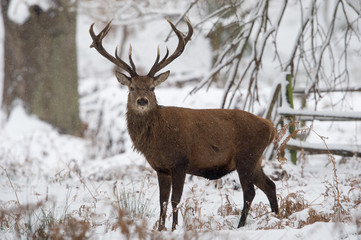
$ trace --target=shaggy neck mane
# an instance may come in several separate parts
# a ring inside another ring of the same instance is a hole
[[[153,137],[153,132],[155,124],[159,124],[159,117],[158,113],[159,109],[159,105],[156,108],[146,113],[141,114],[128,107],[127,112],[127,123],[128,131],[133,142],[135,149],[143,153],[145,153],[149,147],[147,143],[151,142]]]

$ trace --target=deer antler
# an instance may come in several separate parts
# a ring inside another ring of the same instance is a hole
[[[188,33],[185,39],[183,33],[179,31],[169,19],[167,19],[168,22],[177,36],[179,41],[176,49],[172,55],[167,58],[169,54],[169,52],[168,47],[166,54],[160,62],[159,61],[160,55],[159,51],[159,47],[158,47],[156,60],[148,74],[148,76],[153,77],[159,71],[170,63],[175,59],[181,55],[186,45],[190,39],[193,33],[193,28],[187,18],[186,21],[188,28]]]
[[[102,44],[102,41],[107,34],[111,28],[111,22],[113,21],[109,21],[108,23],[101,32],[97,35],[95,34],[93,29],[94,23],[90,26],[89,32],[94,42],[90,45],[91,49],[93,47],[103,56],[122,69],[129,73],[131,77],[138,76],[135,66],[133,62],[131,54],[132,54],[132,49],[130,45],[129,54],[129,60],[132,67],[131,67],[117,56],[117,47],[115,50],[115,57],[114,57],[107,52],[104,48]]]

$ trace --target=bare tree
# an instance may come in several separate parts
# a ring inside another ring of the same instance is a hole
[[[317,90],[319,86],[331,89],[341,85],[348,86],[350,78],[350,60],[355,52],[355,46],[351,42],[360,40],[360,6],[354,1],[331,1],[309,0],[305,6],[305,1],[293,1],[283,0],[282,2],[266,0],[250,1],[229,1],[221,1],[224,5],[203,18],[195,27],[200,27],[210,22],[215,26],[208,31],[212,32],[216,27],[222,26],[225,28],[231,24],[237,23],[238,27],[235,36],[225,40],[216,53],[216,59],[211,71],[191,92],[195,92],[201,88],[214,82],[216,74],[224,73],[226,77],[222,102],[222,107],[230,107],[234,100],[238,89],[243,85],[248,85],[247,92],[242,100],[242,109],[251,109],[254,103],[258,98],[258,89],[259,75],[264,64],[272,64],[265,61],[265,51],[272,49],[274,57],[273,62],[276,62],[280,72],[288,72],[293,77],[293,87],[301,82],[305,89],[305,95],[313,93],[317,103]],[[299,10],[298,28],[296,37],[288,36],[296,39],[290,52],[280,54],[281,44],[278,34],[286,25],[284,18],[285,13],[291,7]],[[270,4],[278,4],[278,13],[270,12]]]

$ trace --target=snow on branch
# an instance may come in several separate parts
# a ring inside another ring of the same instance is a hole
[[[327,148],[324,143],[310,143],[302,141],[291,139],[290,139],[287,144],[286,148],[292,150],[301,150],[301,149],[312,154],[331,154],[344,156],[349,157],[355,157],[353,156],[361,157],[361,149],[354,145],[346,144],[348,145],[342,144],[327,144]]]
[[[167,17],[177,17],[182,14],[181,10],[175,9],[163,8],[154,3],[153,4],[149,1],[140,1],[126,0],[122,1],[116,0],[105,0],[101,1],[93,0],[79,0],[79,10],[98,22],[103,22],[105,23],[109,21],[109,19],[113,19],[112,25],[123,26],[135,25],[137,24],[144,23],[156,20]]]

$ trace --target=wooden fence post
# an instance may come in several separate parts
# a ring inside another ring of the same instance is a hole
[[[286,93],[287,101],[290,107],[291,108],[293,109],[294,108],[293,99],[293,92],[292,81],[293,77],[291,74],[287,74],[286,77],[287,82]],[[293,149],[291,149],[290,152],[291,158],[291,162],[294,164],[298,163],[297,162],[297,150]],[[292,134],[295,130],[295,125],[293,124],[289,126],[289,133]],[[291,117],[290,115],[291,123],[292,121],[294,122],[295,120],[295,116],[293,114]],[[293,138],[295,139],[296,137],[294,136]]]

